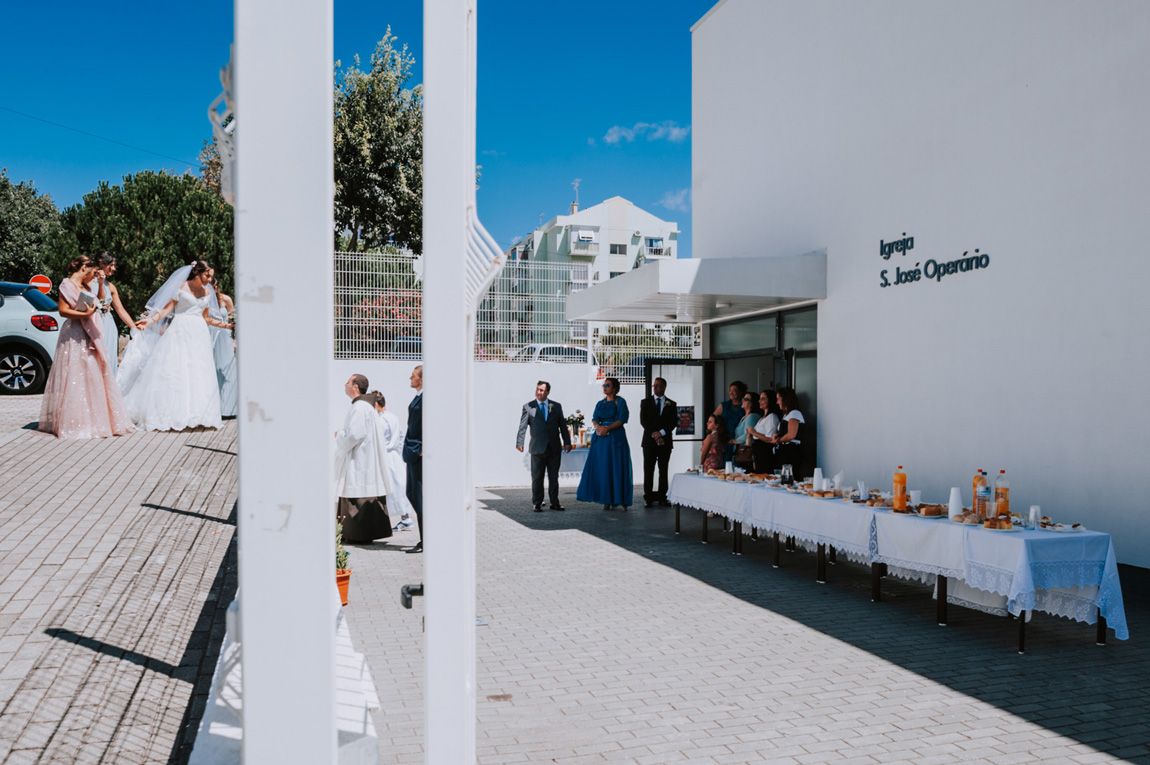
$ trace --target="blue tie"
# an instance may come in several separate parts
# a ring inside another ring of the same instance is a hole
[[[541,403],[541,407],[544,421],[548,420],[547,419],[547,405],[546,401]]]

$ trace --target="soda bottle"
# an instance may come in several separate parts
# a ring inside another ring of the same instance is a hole
[[[971,510],[976,513],[978,512],[977,508],[978,490],[979,480],[982,473],[982,469],[976,469],[976,472],[972,480],[972,497]]]
[[[906,511],[907,495],[907,476],[901,464],[893,476],[893,510],[901,512]]]
[[[1005,474],[1005,470],[1000,470],[1000,474],[996,478],[994,488],[994,504],[995,516],[1009,515],[1010,511],[1010,504],[1009,497],[1010,489],[1009,482]]]
[[[974,513],[985,518],[988,514],[990,510],[991,494],[989,483],[985,471],[980,470],[978,475],[975,480]]]

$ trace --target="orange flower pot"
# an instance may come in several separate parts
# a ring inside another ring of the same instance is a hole
[[[336,580],[343,607],[348,605],[348,593],[350,578],[352,571],[349,569],[337,569],[336,574]]]

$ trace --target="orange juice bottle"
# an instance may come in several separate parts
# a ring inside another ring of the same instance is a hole
[[[893,510],[902,512],[906,510],[907,496],[907,476],[903,469],[903,466],[899,466],[893,477]]]
[[[1010,511],[1010,504],[1009,497],[1010,489],[1009,482],[1005,474],[1005,470],[1000,470],[1000,475],[996,477],[994,489],[994,504],[995,516],[1009,515]]]

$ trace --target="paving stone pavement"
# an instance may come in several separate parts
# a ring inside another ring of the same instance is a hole
[[[204,704],[224,630],[224,612],[235,591],[236,431],[234,421],[215,431],[180,433],[139,433],[112,439],[67,442],[28,427],[38,419],[41,396],[0,397],[0,719],[0,763],[185,763]]]
[[[1131,639],[1095,646],[1093,627],[1038,613],[1027,627],[1028,654],[1017,655],[1017,621],[951,607],[949,627],[936,626],[931,591],[924,586],[886,578],[882,604],[869,602],[869,568],[842,562],[829,567],[828,584],[815,583],[815,555],[800,551],[784,554],[780,569],[771,569],[767,542],[747,542],[742,557],[730,555],[731,535],[711,529],[711,545],[699,544],[700,513],[683,510],[683,535],[673,534],[673,510],[659,508],[609,512],[574,500],[574,490],[562,490],[566,512],[532,513],[527,489],[483,490],[477,519],[478,627],[478,757],[480,763],[777,763],[1150,762],[1150,574],[1123,566],[1122,575]],[[408,612],[399,603],[400,585],[421,581],[422,556],[401,553],[415,535],[399,533],[385,543],[353,548],[349,619],[357,647],[367,654],[383,705],[375,715],[381,763],[422,762],[422,599]]]

